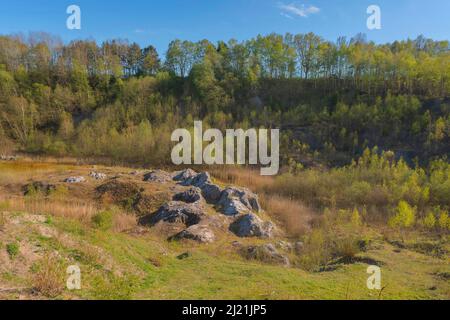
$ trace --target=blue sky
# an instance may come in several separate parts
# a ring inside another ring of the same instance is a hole
[[[303,33],[312,31],[329,40],[334,40],[341,35],[350,37],[360,32],[366,33],[368,39],[378,43],[415,37],[420,34],[439,40],[450,40],[450,0],[442,0],[284,0],[120,0],[0,0],[0,34],[26,33],[30,31],[43,31],[58,35],[65,41],[90,38],[100,41],[115,38],[125,38],[143,45],[154,44],[162,54],[166,49],[167,45],[174,38],[193,40],[207,39],[214,41],[234,38],[240,40],[248,39],[258,34],[279,33]],[[66,25],[66,8],[72,4],[80,6],[82,14],[82,30],[67,30]],[[366,23],[367,17],[366,8],[372,4],[380,5],[382,15],[382,30],[367,30]]]

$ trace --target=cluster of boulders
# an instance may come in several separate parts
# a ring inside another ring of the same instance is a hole
[[[161,226],[163,232],[167,232],[170,241],[187,239],[203,243],[210,243],[216,240],[216,235],[228,231],[241,238],[247,238],[252,237],[273,240],[275,234],[278,234],[274,224],[263,218],[262,209],[257,195],[246,188],[231,186],[224,187],[214,183],[209,173],[205,172],[198,173],[190,169],[172,173],[161,170],[157,170],[146,173],[134,172],[128,175],[141,176],[144,182],[166,185],[171,192],[148,193],[142,183],[124,178],[124,174],[116,177],[112,177],[96,188],[98,199],[107,203],[117,204],[135,212],[141,226]],[[295,253],[302,250],[302,243],[291,244],[286,242],[270,243],[245,246],[236,241],[240,253],[248,259],[289,266],[289,258],[283,253]],[[23,187],[25,194],[33,194],[37,192],[48,194],[57,188],[53,185],[40,182],[35,182]],[[87,178],[79,175],[65,178],[64,182],[73,184],[86,182]],[[90,172],[89,177],[95,180],[107,180],[107,175],[99,172]]]
[[[86,178],[82,176],[74,176],[64,179],[65,184],[66,183],[68,183],[73,184],[86,182]],[[107,175],[103,173],[97,172],[90,172],[89,177],[90,177],[95,180],[105,180],[107,177]]]
[[[173,200],[161,206],[157,212],[141,218],[141,223],[153,225],[163,222],[168,223],[184,223],[187,228],[170,239],[192,239],[201,242],[210,242],[214,240],[214,234],[210,227],[212,219],[206,213],[205,203],[212,204],[225,217],[229,224],[228,229],[239,237],[252,237],[269,238],[273,236],[275,226],[269,221],[265,221],[257,215],[261,210],[257,195],[245,188],[231,187],[223,188],[213,183],[209,173],[205,172],[199,173],[189,169],[172,174],[159,170],[153,171],[144,175],[144,181],[156,182],[160,183],[172,181],[189,188],[174,195]]]

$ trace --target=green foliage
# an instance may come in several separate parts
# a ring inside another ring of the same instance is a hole
[[[446,211],[442,211],[440,214],[438,223],[440,228],[443,230],[450,230],[450,219],[448,214]]]
[[[244,41],[231,40],[214,44],[206,40],[196,42],[175,40],[169,44],[163,64],[154,47],[141,48],[138,44],[124,41],[109,41],[99,44],[93,41],[77,41],[60,48],[65,54],[53,56],[47,44],[41,41],[25,42],[15,37],[0,37],[0,153],[9,153],[17,148],[30,153],[100,159],[116,164],[171,165],[171,132],[177,128],[191,128],[194,120],[203,120],[205,128],[282,128],[281,147],[281,161],[289,173],[281,175],[267,188],[286,196],[301,200],[311,207],[349,210],[366,208],[370,210],[364,217],[360,211],[349,219],[359,226],[377,214],[388,220],[388,211],[403,201],[416,208],[418,217],[437,206],[448,211],[450,204],[450,164],[445,156],[449,154],[450,110],[447,97],[450,86],[448,42],[422,38],[385,44],[369,43],[362,36],[330,42],[313,33],[292,35],[269,34]],[[441,214],[434,213],[438,224]],[[414,156],[418,160],[413,168]]]
[[[411,207],[406,201],[400,201],[398,205],[396,210],[396,214],[389,220],[389,225],[394,228],[408,228],[412,227],[415,223],[416,219],[416,213],[417,209],[415,207]]]
[[[425,228],[429,229],[433,229],[436,225],[436,219],[433,212],[428,212],[424,219],[423,220],[423,224]]]
[[[311,236],[310,234],[305,243],[305,249],[300,258],[300,262],[303,268],[307,270],[316,270],[320,267],[326,264],[329,260],[331,256],[330,250],[327,246],[325,236],[322,230],[318,229],[312,231]]]
[[[92,222],[94,226],[95,227],[101,230],[108,230],[112,228],[113,224],[114,212],[112,211],[106,211],[108,210],[99,212],[92,217]]]
[[[6,250],[12,260],[13,259],[19,254],[19,244],[16,242],[11,242],[13,243],[8,243],[6,246]]]
[[[357,208],[355,208],[352,213],[351,218],[351,222],[352,226],[359,227],[363,224],[362,223],[361,217]]]

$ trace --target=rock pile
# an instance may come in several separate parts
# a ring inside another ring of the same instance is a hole
[[[252,237],[269,238],[273,236],[274,226],[271,222],[263,221],[257,214],[261,209],[257,195],[245,188],[232,187],[222,188],[213,182],[208,172],[198,173],[189,169],[172,174],[159,170],[151,172],[143,177],[145,181],[167,182],[169,178],[188,189],[174,195],[173,201],[165,204],[155,213],[142,218],[140,222],[154,225],[160,222],[175,223],[184,223],[188,228],[175,236],[171,239],[190,239],[202,242],[210,242],[214,240],[214,234],[206,223],[201,223],[207,221],[204,206],[204,201],[215,206],[217,210],[230,220],[228,229],[239,237]]]

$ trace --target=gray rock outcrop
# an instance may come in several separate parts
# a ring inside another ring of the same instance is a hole
[[[183,192],[175,194],[173,198],[174,201],[179,201],[189,203],[194,203],[201,200],[202,198],[202,192],[199,188],[193,187],[191,187],[191,188]]]
[[[178,240],[187,239],[196,241],[202,243],[210,243],[214,242],[215,238],[215,236],[213,232],[205,225],[193,225],[174,236],[169,240]]]
[[[229,228],[231,232],[240,237],[254,237],[269,238],[273,236],[274,226],[271,222],[267,221],[266,222],[254,214],[250,213],[239,217],[231,224]]]
[[[169,173],[165,171],[161,170],[154,170],[144,175],[144,181],[149,182],[166,183],[164,182],[172,181],[172,175]]]
[[[154,225],[160,222],[175,223],[182,223],[187,226],[191,226],[199,223],[205,215],[203,206],[199,203],[187,203],[175,201],[172,201],[166,204],[165,204],[154,214],[148,215],[141,218],[140,221],[141,224],[147,224]]]
[[[257,195],[245,188],[229,187],[222,192],[219,200],[217,203],[221,208],[222,212],[226,215],[232,216],[242,214],[247,214],[253,212],[259,212],[261,209]]]
[[[191,185],[190,184],[191,179],[197,175],[197,174],[198,173],[191,169],[187,169],[176,173],[175,174],[173,178],[174,181],[181,182],[181,184],[187,185]]]
[[[250,246],[244,249],[243,254],[247,259],[252,260],[256,260],[267,263],[281,265],[286,266],[290,266],[290,262],[288,257],[282,254],[277,251],[274,245],[269,243],[270,244],[266,244],[259,246]]]
[[[218,186],[212,183],[205,183],[201,189],[203,197],[204,197],[207,202],[212,203],[216,203],[218,202],[220,198],[222,193],[222,189]]]
[[[86,181],[86,179],[84,177],[80,176],[76,177],[70,177],[64,180],[65,183],[72,183],[70,184],[78,183],[82,183]]]

